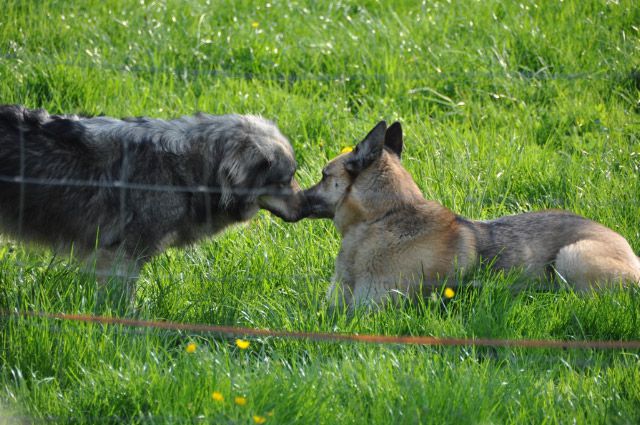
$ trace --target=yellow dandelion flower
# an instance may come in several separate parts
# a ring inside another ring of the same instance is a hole
[[[267,420],[266,417],[257,415],[253,415],[253,419],[254,423],[259,424],[264,424],[266,421]]]
[[[197,347],[198,346],[194,343],[192,342],[188,344],[187,344],[186,348],[186,352],[189,353],[193,353],[196,351]]]
[[[255,22],[252,22],[251,26],[254,28],[258,28],[259,24],[260,23],[253,21]]]
[[[348,153],[353,151],[353,148],[348,146],[343,148],[342,149],[340,152],[341,154]]]
[[[272,416],[274,415],[274,411],[273,410],[268,412],[267,411],[267,416],[271,417]]]
[[[243,350],[247,349],[249,347],[250,343],[249,341],[240,339],[236,339],[235,344],[236,342],[237,347]]]
[[[215,401],[219,402],[223,402],[224,401],[224,397],[221,392],[217,391],[215,391],[211,394],[211,398]]]
[[[454,297],[455,293],[456,292],[452,289],[447,287],[444,291],[444,296],[448,299],[450,299]]]
[[[247,401],[247,400],[245,397],[241,396],[236,396],[234,399],[235,404],[242,406],[246,405]]]

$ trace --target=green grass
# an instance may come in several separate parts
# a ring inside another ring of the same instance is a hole
[[[257,113],[276,120],[296,149],[301,184],[306,187],[318,179],[322,165],[343,147],[358,142],[379,119],[401,120],[406,135],[403,162],[426,196],[474,219],[546,208],[568,208],[620,231],[640,253],[640,8],[632,1],[417,2],[365,1],[271,1],[270,5],[243,1],[4,1],[0,15],[0,103],[20,103],[54,112],[172,117],[201,110],[213,113]],[[207,335],[5,317],[0,319],[0,423],[253,423],[252,415],[266,416],[267,423],[621,423],[640,423],[640,352],[634,351],[451,348],[325,343],[256,337],[247,351],[238,350],[231,339]],[[511,278],[477,272],[486,288],[461,290],[447,306],[427,300],[374,313],[329,314],[324,299],[340,241],[330,222],[306,221],[290,226],[262,212],[250,223],[189,249],[168,251],[145,268],[136,298],[140,318],[302,331],[545,339],[640,339],[640,290],[617,290],[581,297],[569,291],[510,293]],[[77,272],[77,265],[45,251],[27,250],[6,239],[0,242],[0,310],[96,313],[94,282]],[[237,394],[248,398],[244,407],[232,403]],[[226,396],[222,403],[211,400],[213,390]],[[199,348],[191,355],[184,348],[193,340]]]

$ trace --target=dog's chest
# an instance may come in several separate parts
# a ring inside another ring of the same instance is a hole
[[[354,250],[347,248],[343,243],[336,259],[335,267],[334,280],[339,281],[347,285],[353,285],[355,281],[354,274],[354,264],[356,260],[356,256]]]
[[[380,250],[381,242],[377,236],[377,232],[370,227],[363,224],[351,228],[349,232],[343,236],[342,244],[335,263],[335,277],[344,283],[352,285],[355,281],[357,276],[362,273],[360,269],[369,263],[369,259],[372,255],[372,250]]]

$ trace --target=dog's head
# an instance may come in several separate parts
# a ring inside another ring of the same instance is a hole
[[[248,220],[262,207],[286,215],[284,200],[292,198],[300,189],[294,177],[297,166],[292,145],[272,122],[257,116],[247,115],[233,115],[226,118],[227,124],[217,126],[218,137],[226,141],[216,175],[212,176],[221,189],[219,206],[239,220]]]
[[[376,191],[374,179],[392,155],[399,160],[402,149],[402,132],[400,124],[396,122],[388,129],[385,121],[380,121],[351,152],[341,154],[330,162],[323,168],[321,181],[303,192],[306,203],[306,209],[302,215],[306,217],[334,219],[337,210],[355,189]]]
[[[326,218],[333,219],[339,227],[392,207],[394,203],[401,198],[421,196],[412,179],[400,163],[403,146],[402,127],[397,121],[388,128],[385,122],[381,120],[351,152],[341,154],[330,162],[323,168],[321,181],[312,187],[294,196],[297,202],[291,202],[299,208],[289,215],[290,221],[296,221],[305,218]]]

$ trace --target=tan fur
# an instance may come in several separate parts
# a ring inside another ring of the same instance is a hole
[[[418,290],[437,285],[442,279],[474,264],[476,257],[473,247],[473,238],[468,230],[456,223],[454,214],[436,202],[423,200],[419,189],[406,171],[391,154],[385,152],[379,164],[389,181],[384,192],[370,191],[380,174],[380,169],[372,169],[360,176],[349,186],[350,190],[339,203],[335,214],[334,221],[343,238],[341,248],[337,258],[333,283],[328,293],[328,298],[338,302],[343,295],[349,305],[380,304],[388,297],[409,296],[415,295]],[[395,214],[385,215],[397,208],[402,216],[407,205],[412,207],[411,222],[416,221],[416,234],[410,237],[402,237],[402,230],[398,228]],[[340,168],[341,157],[331,162],[329,175],[333,175],[333,169]],[[349,176],[342,175],[343,180]]]
[[[592,287],[618,282],[640,282],[640,262],[631,251],[624,239],[616,241],[607,241],[606,234],[604,240],[592,239],[585,239],[564,247],[558,252],[555,261],[555,268],[558,274],[568,282],[572,282],[577,290],[587,290]]]
[[[328,292],[328,298],[333,305],[380,305],[391,299],[413,295],[440,286],[446,278],[449,285],[455,285],[455,279],[483,263],[489,264],[496,270],[521,270],[524,277],[535,279],[560,278],[580,291],[622,283],[640,283],[640,261],[624,238],[605,226],[567,212],[555,211],[521,214],[484,222],[467,220],[458,216],[437,202],[425,200],[411,176],[401,165],[402,134],[398,123],[387,129],[381,122],[359,145],[356,151],[340,155],[325,166],[321,182],[309,189],[299,193],[291,204],[297,208],[306,203],[306,209],[288,213],[288,220],[293,221],[306,217],[332,218],[342,237],[342,243],[336,262],[333,282]]]

